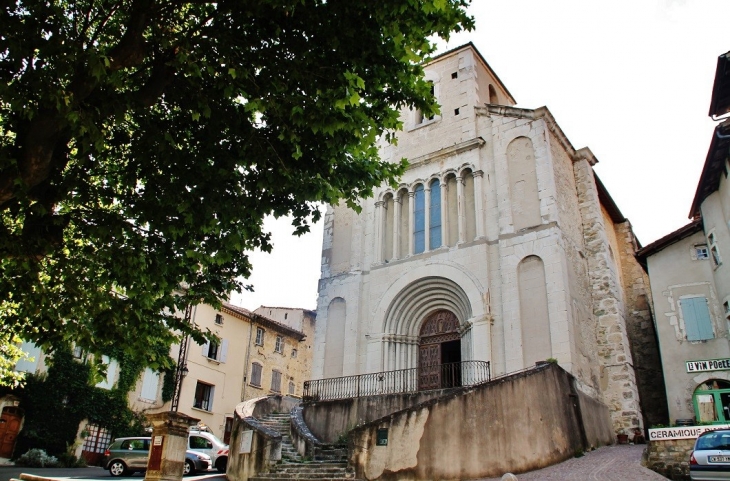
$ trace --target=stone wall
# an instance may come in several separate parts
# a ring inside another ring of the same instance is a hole
[[[659,441],[650,441],[644,454],[645,458],[644,463],[646,467],[672,480],[689,480],[689,458],[693,450],[694,444],[696,440],[694,439],[686,439]]]
[[[618,258],[619,256],[624,282],[624,293],[626,328],[630,341],[634,370],[646,426],[669,424],[668,406],[662,366],[654,321],[651,310],[652,298],[648,275],[636,259],[637,243],[631,224],[627,219],[624,223],[614,225],[619,246]]]
[[[350,464],[355,468],[357,477],[372,480],[398,480],[468,479],[500,476],[507,472],[520,473],[548,466],[572,457],[578,452],[600,445],[612,443],[614,437],[607,407],[600,402],[588,399],[575,390],[575,379],[557,365],[550,364],[504,378],[499,381],[446,395],[393,414],[357,428],[350,433]],[[386,446],[376,444],[380,429],[388,429],[388,441]]]
[[[609,243],[592,167],[588,159],[577,157],[574,166],[578,197],[582,220],[591,289],[592,305],[595,325],[596,345],[600,370],[600,384],[604,401],[609,405],[615,430],[624,429],[632,429],[643,424],[636,381],[626,328],[625,314],[620,285],[609,251]]]

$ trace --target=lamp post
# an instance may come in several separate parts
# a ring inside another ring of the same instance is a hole
[[[186,362],[189,339],[189,335],[186,335],[181,342],[175,374],[174,387],[171,405],[170,412],[177,412],[178,410],[182,382],[189,372]],[[192,307],[189,303],[186,309],[185,314],[185,322],[189,325],[191,317]]]

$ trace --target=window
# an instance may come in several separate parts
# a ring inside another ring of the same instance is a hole
[[[132,439],[124,441],[121,445],[119,449],[126,450],[131,450],[148,451],[150,446],[150,439]]]
[[[265,332],[263,328],[257,327],[255,344],[263,346],[264,340],[264,332]]]
[[[205,449],[213,449],[213,443],[203,436],[190,435],[189,439],[189,443],[190,449],[194,450]]]
[[[117,376],[118,364],[116,360],[111,359],[107,356],[103,355],[102,358],[102,362],[106,367],[106,375],[105,379],[97,383],[95,386],[101,388],[109,390],[113,387]]]
[[[711,379],[699,385],[693,394],[693,398],[696,418],[699,423],[726,423],[730,422],[730,383],[723,380]]]
[[[416,112],[415,124],[418,125],[423,123],[427,121],[433,120],[435,118],[433,114],[429,116],[425,116],[423,112],[419,108]],[[430,92],[432,96],[436,97],[435,91],[435,87],[433,81],[429,81],[430,85]]]
[[[251,377],[250,384],[256,386],[261,387],[262,365],[257,363],[252,363]]]
[[[225,423],[224,432],[223,442],[226,444],[230,444],[230,440],[233,426],[233,421],[235,420],[231,417],[226,417]]]
[[[292,358],[296,358],[298,353],[297,349],[292,349],[291,356]]]
[[[288,317],[288,313],[285,313],[284,316],[285,321]]]
[[[222,363],[226,362],[227,356],[228,342],[227,340],[223,340],[219,343],[212,341],[207,342],[203,347],[202,355],[207,358],[211,360],[217,361]]]
[[[193,407],[199,409],[207,411],[211,411],[213,403],[214,386],[198,381],[196,387],[195,391],[195,395]]]
[[[273,372],[272,370],[271,390],[275,392],[281,392],[281,373],[278,371],[274,370]]]
[[[223,316],[220,314],[216,314],[215,320],[215,324],[220,325],[224,324],[223,323]]]
[[[707,245],[696,245],[695,248],[696,259],[709,259],[709,251]]]
[[[83,355],[82,349],[78,346],[75,346],[73,352],[73,357],[77,359],[81,359]]]
[[[424,252],[425,248],[425,194],[423,184],[416,185],[414,192],[414,253],[416,254]]]
[[[294,395],[295,393],[295,384],[294,382],[290,380],[289,383],[288,389],[288,393],[291,395]]]
[[[722,263],[717,244],[715,235],[714,231],[707,234],[708,245],[713,262],[716,268],[722,264]]]
[[[689,341],[694,341],[712,339],[715,337],[709,311],[707,298],[703,297],[693,297],[689,298],[684,298],[679,301],[685,325],[686,339]]]
[[[152,402],[156,401],[159,383],[160,374],[154,371],[147,367],[144,372],[142,388],[140,395],[140,399]]]
[[[442,227],[441,214],[441,192],[440,181],[437,179],[431,182],[430,187],[430,201],[429,224],[429,246],[432,250],[441,246],[442,242],[441,225]]]
[[[275,348],[275,352],[282,353],[283,353],[283,351],[284,341],[282,336],[277,335],[276,338]]]

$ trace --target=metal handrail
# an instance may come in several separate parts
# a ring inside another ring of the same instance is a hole
[[[491,381],[490,365],[489,361],[463,361],[456,363],[448,363],[435,366],[414,368],[324,379],[304,381],[303,401],[319,401],[354,398],[366,396],[386,394],[401,394],[436,389],[472,386]]]

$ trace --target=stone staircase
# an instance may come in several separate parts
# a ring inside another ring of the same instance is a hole
[[[259,421],[269,428],[282,434],[282,458],[281,462],[271,467],[270,473],[263,473],[249,479],[252,481],[312,480],[325,481],[361,481],[354,478],[354,474],[347,469],[347,449],[328,446],[317,451],[313,460],[305,460],[298,454],[291,441],[290,432],[290,414],[270,414],[259,420]]]

